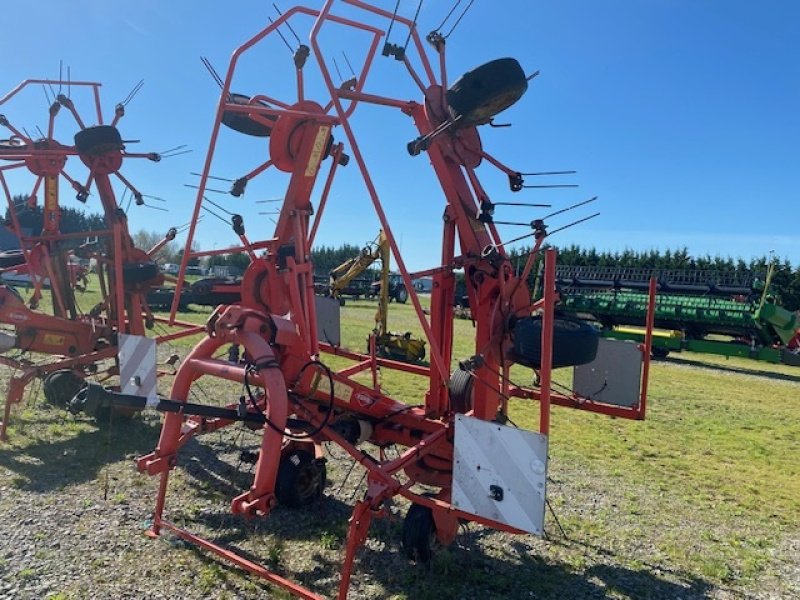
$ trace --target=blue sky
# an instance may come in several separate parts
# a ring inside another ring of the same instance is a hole
[[[794,1],[629,0],[541,2],[477,0],[448,41],[449,79],[493,58],[515,56],[527,72],[542,71],[525,96],[497,120],[514,123],[510,129],[481,129],[485,149],[520,172],[577,169],[577,189],[528,191],[511,196],[504,177],[486,165],[478,171],[494,201],[552,202],[554,210],[596,195],[600,217],[552,237],[552,244],[577,244],[610,250],[688,247],[690,253],[743,257],[776,254],[800,265],[800,46],[797,35],[800,4]],[[168,199],[169,214],[141,207],[130,210],[131,229],[162,230],[189,220],[195,193],[183,184],[198,182],[190,173],[202,167],[219,92],[198,58],[206,55],[223,75],[232,50],[265,26],[274,13],[269,2],[239,1],[222,10],[219,3],[183,0],[122,2],[41,0],[9,3],[4,12],[6,27],[0,43],[2,94],[26,78],[58,77],[59,59],[71,67],[71,78],[103,82],[103,108],[108,116],[141,77],[146,81],[119,127],[124,138],[142,140],[129,150],[158,151],[186,143],[194,152],[156,164],[128,160],[122,172],[144,192]],[[404,147],[416,134],[409,119],[393,109],[363,107],[353,123],[409,267],[419,269],[436,265],[444,199],[425,157],[408,157]],[[379,226],[352,162],[334,185],[328,216],[319,233],[320,244],[361,243],[373,238]],[[277,38],[244,61],[234,91],[269,94],[292,101],[289,52]],[[256,200],[278,197],[285,190],[285,178],[267,177],[240,199],[214,194],[211,199],[243,214],[250,239],[269,237],[273,226]],[[225,133],[213,174],[236,178],[266,158],[264,142]],[[0,113],[29,131],[46,125],[47,104],[40,88],[0,106]],[[397,62],[382,58],[371,73],[369,89],[410,99],[418,96]],[[344,50],[355,65],[363,54],[364,38],[333,27],[322,37],[326,54],[339,57]],[[207,216],[198,229],[201,248],[224,247],[236,240],[225,225]],[[453,3],[427,0],[419,16],[422,34],[439,24]],[[498,208],[498,219],[527,221],[549,210]],[[15,192],[26,193],[33,181],[19,175],[9,179]],[[64,118],[55,136],[69,144],[74,127]],[[415,0],[402,0],[400,12],[410,18],[417,6]],[[64,189],[61,203],[76,206],[71,190]],[[295,29],[304,38],[312,23],[303,20]],[[508,239],[524,232],[510,227],[500,230]],[[574,218],[567,215],[551,222],[555,228]],[[396,27],[390,42],[404,41]],[[95,197],[90,199],[88,209],[100,207]],[[594,211],[575,210],[574,219]],[[394,1],[380,3],[391,10]]]

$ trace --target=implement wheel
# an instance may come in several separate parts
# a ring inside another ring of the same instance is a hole
[[[123,281],[126,286],[135,286],[155,279],[161,273],[158,266],[155,262],[150,261],[139,263],[130,263],[124,264],[122,269],[123,273]]]
[[[403,522],[402,541],[403,552],[408,559],[416,563],[428,564],[432,558],[436,544],[436,529],[432,511],[429,507],[418,504],[412,504],[407,513]]]
[[[86,386],[85,381],[71,370],[66,369],[64,370],[58,370],[50,373],[43,379],[43,389],[45,398],[48,403],[64,408],[68,407],[71,401],[82,388]]]
[[[271,135],[272,127],[250,117],[247,113],[230,111],[224,111],[222,119],[222,123],[232,129],[243,134],[256,137],[267,137]],[[238,105],[250,105],[250,97],[246,95],[235,93],[231,93],[229,102]],[[274,122],[276,120],[275,116],[262,115],[264,119]],[[267,103],[260,101],[256,105],[264,107],[270,107]]]
[[[292,508],[298,508],[307,506],[318,500],[321,496],[327,480],[326,467],[324,459],[316,459],[312,453],[304,450],[294,450],[281,458],[277,476],[275,493],[279,503]]]
[[[446,95],[447,102],[454,116],[461,116],[458,127],[484,124],[497,114],[514,104],[524,94],[528,86],[527,78],[518,61],[512,58],[501,58],[482,65],[466,73],[451,86]]]
[[[108,125],[99,125],[84,129],[76,133],[74,137],[74,141],[75,147],[79,154],[84,155],[97,156],[105,154],[112,151],[121,151],[123,148],[122,138],[119,132],[115,127]]]
[[[596,358],[600,333],[591,325],[583,320],[570,317],[555,316],[553,324],[553,345],[552,368],[582,365],[590,362]],[[512,330],[513,348],[513,360],[517,363],[537,369],[541,368],[541,346],[542,318],[537,316],[518,319]]]
[[[458,369],[452,373],[448,387],[449,389],[450,407],[453,412],[464,414],[471,410],[473,404],[472,393],[474,382],[474,378],[470,372]]]

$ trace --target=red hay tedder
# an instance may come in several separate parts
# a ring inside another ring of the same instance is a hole
[[[0,432],[0,439],[5,439],[12,405],[21,401],[26,386],[36,377],[44,378],[44,393],[50,401],[76,409],[87,408],[82,401],[72,402],[88,376],[106,379],[120,373],[117,362],[119,335],[143,336],[155,320],[144,299],[148,290],[163,283],[163,276],[151,256],[176,235],[176,230],[171,228],[164,239],[148,252],[135,247],[128,232],[127,215],[118,204],[111,181],[118,180],[140,205],[144,204],[143,195],[119,172],[126,158],[144,158],[158,163],[163,154],[127,152],[117,124],[124,115],[127,101],[117,105],[111,124],[104,124],[98,82],[55,80],[26,80],[0,99],[0,106],[10,104],[38,85],[52,93],[47,130],[36,140],[5,116],[0,114],[0,126],[10,132],[10,138],[0,141],[0,160],[8,163],[0,167],[0,185],[7,201],[9,218],[5,224],[19,239],[21,251],[4,254],[3,272],[26,273],[34,290],[27,304],[13,287],[0,284],[0,322],[12,328],[0,335],[0,363],[17,372],[10,380]],[[85,204],[93,190],[99,196],[106,226],[104,230],[61,233],[60,186],[64,182],[75,191],[77,200]],[[70,260],[77,254],[96,262],[102,301],[84,313],[78,305],[75,293],[79,277],[85,277]],[[15,203],[7,177],[14,170],[28,175],[34,181],[23,203]],[[36,207],[41,192],[43,223],[40,235],[33,236],[20,225],[20,214]],[[92,103],[96,125],[88,125],[81,116],[70,94],[75,90]],[[66,111],[77,130],[67,145],[55,139],[57,126]],[[89,173],[82,183],[68,173],[68,164],[77,157]],[[52,315],[37,310],[46,284],[50,290]],[[178,336],[198,331],[196,327],[186,325]],[[37,362],[32,356],[47,356]]]
[[[218,307],[206,325],[206,334],[180,365],[169,398],[158,400],[157,408],[166,414],[156,450],[138,460],[139,470],[160,477],[151,536],[167,530],[302,598],[320,598],[319,594],[284,578],[252,560],[170,522],[165,515],[169,477],[182,447],[195,436],[244,421],[263,433],[252,485],[230,501],[233,513],[262,519],[279,503],[303,507],[319,497],[326,478],[322,444],[336,444],[367,470],[368,487],[350,519],[338,598],[347,598],[356,552],[364,542],[372,519],[386,514],[386,501],[400,495],[412,503],[403,526],[403,550],[418,562],[430,558],[432,540],[450,544],[463,520],[514,533],[543,533],[551,404],[633,419],[644,419],[649,347],[630,344],[607,347],[588,324],[555,315],[555,250],[545,250],[543,298],[534,302],[527,281],[548,230],[543,218],[530,223],[533,251],[517,275],[493,221],[494,205],[475,171],[484,162],[507,174],[512,192],[525,188],[523,175],[484,152],[478,128],[522,97],[529,81],[516,59],[504,58],[479,66],[448,87],[444,37],[436,31],[427,36],[435,58],[432,62],[413,22],[359,0],[325,1],[323,9],[293,7],[234,51],[224,79],[179,278],[180,287],[190,257],[194,232],[215,162],[235,150],[222,126],[268,140],[268,152],[252,170],[232,183],[231,195],[240,197],[248,183],[265,173],[282,173],[286,186],[275,229],[258,242],[247,238],[241,216],[232,213],[232,226],[252,261],[243,278],[241,304]],[[430,353],[430,366],[408,364],[376,356],[374,341],[370,355],[344,350],[321,329],[335,330],[338,301],[315,297],[310,253],[337,172],[351,161],[358,169],[415,310]],[[409,274],[352,120],[364,104],[406,114],[415,128],[412,141],[397,142],[413,156],[425,153],[441,186],[444,203],[440,261],[424,271]],[[307,44],[300,43],[292,55],[297,94],[291,99],[234,93],[238,62],[289,22],[295,31],[309,31]],[[336,84],[321,40],[331,27],[363,39],[366,50],[352,80]],[[464,269],[475,334],[473,354],[453,367],[453,300],[457,269]],[[372,93],[367,82],[380,54],[397,59],[383,61],[403,72],[418,90],[412,99]],[[203,376],[242,384],[245,394],[224,407],[189,401],[193,387]],[[377,370],[395,369],[428,380],[424,399],[401,399],[382,392]],[[508,425],[509,399],[516,397],[539,402],[539,431],[524,431]],[[94,401],[141,408],[144,399],[91,385],[88,394]],[[575,393],[551,393],[551,368],[576,366]],[[508,373],[515,363],[538,371],[539,387],[514,386]],[[424,274],[433,278],[429,316],[424,312],[411,280]],[[410,42],[404,47],[382,42],[388,23],[403,29]],[[353,365],[336,371],[324,363],[326,352],[353,360]],[[306,98],[313,77],[322,97]],[[384,449],[393,445],[405,449],[394,459]],[[242,351],[223,352],[230,345]]]

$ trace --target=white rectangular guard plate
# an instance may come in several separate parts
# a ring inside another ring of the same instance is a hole
[[[156,361],[156,343],[154,339],[141,336],[120,334],[118,356],[120,364],[120,381],[122,393],[127,394],[147,397],[148,406],[155,405],[158,401],[157,392]]]
[[[547,459],[548,437],[542,434],[458,414],[456,418],[455,429],[452,504],[461,510],[532,533],[541,535],[543,531],[546,497]],[[498,500],[498,489],[503,498]]]
[[[317,328],[317,336],[319,341],[335,346],[339,346],[341,342],[340,323],[340,314],[341,306],[339,300],[335,298],[319,296],[315,296]]]
[[[603,403],[626,407],[637,407],[640,401],[640,387],[643,356],[636,342],[600,338],[595,360],[587,364],[574,367],[573,375],[573,388],[578,395]]]

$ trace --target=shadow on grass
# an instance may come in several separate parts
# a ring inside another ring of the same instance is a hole
[[[635,598],[639,600],[704,600],[711,597],[714,585],[697,577],[666,577],[655,571],[633,569],[619,565],[597,564],[582,570],[526,552],[521,555],[496,557],[486,556],[479,551],[454,548],[440,552],[430,565],[416,565],[407,561],[396,546],[375,550],[364,546],[357,554],[351,581],[351,595],[360,598],[404,598],[418,600],[501,598],[508,600],[536,598],[542,600],[621,598]],[[343,545],[333,558],[319,550],[304,548],[307,555],[301,568],[285,568],[280,554],[274,562],[268,547],[261,557],[236,547],[238,554],[326,597],[335,597],[340,580],[344,550]],[[233,573],[232,565],[198,549],[195,554],[203,561],[222,565]],[[216,539],[216,543],[231,549],[231,541]]]
[[[73,435],[52,441],[40,437],[31,442],[17,446],[0,446],[0,465],[16,474],[13,485],[22,491],[45,492],[59,489],[72,484],[81,483],[96,479],[101,469],[107,464],[117,462],[133,455],[142,454],[154,449],[161,425],[134,419],[117,419],[110,426],[96,427],[87,423],[80,423],[80,430]]]
[[[372,522],[367,544],[358,551],[352,577],[351,595],[360,598],[403,598],[421,600],[500,598],[553,600],[567,598],[581,599],[626,597],[641,600],[700,600],[712,597],[713,584],[700,578],[651,565],[634,568],[614,563],[623,562],[610,550],[569,542],[551,542],[564,546],[571,555],[579,555],[588,565],[579,569],[561,560],[539,556],[525,539],[510,537],[499,550],[494,542],[487,551],[480,546],[486,531],[480,529],[461,534],[454,545],[437,553],[429,565],[416,565],[407,561],[400,546],[401,521],[380,519]],[[185,526],[193,531],[201,530],[217,544],[327,597],[335,597],[339,585],[346,542],[347,523],[352,507],[327,495],[318,503],[304,510],[275,509],[268,519],[248,520],[218,511],[206,511],[191,518]],[[230,564],[202,550],[195,549],[197,556],[210,565],[218,565],[227,572],[235,572]],[[292,560],[290,553],[299,551],[305,555],[301,561]],[[263,590],[264,581],[252,576],[252,581]]]
[[[550,556],[542,556],[532,547],[529,536],[494,538],[486,550],[483,545],[486,532],[480,528],[460,534],[456,544],[439,552],[428,566],[413,565],[406,559],[400,547],[402,519],[374,519],[367,544],[358,551],[352,578],[352,597],[424,599],[490,599],[635,598],[639,600],[699,600],[711,597],[713,583],[689,574],[673,572],[664,567],[626,560],[608,549],[570,541],[550,541]],[[211,502],[196,504],[180,500],[186,490],[174,490],[168,499],[167,518],[212,542],[327,597],[335,597],[340,578],[351,505],[333,496],[336,485],[329,485],[322,500],[298,511],[278,506],[266,519],[246,519],[228,512],[230,499],[248,489],[253,480],[251,471],[239,469],[232,449],[222,442],[209,446],[208,441],[192,440],[181,451],[181,467],[194,496]],[[212,572],[224,571],[225,575],[242,572],[214,555],[190,546]],[[245,598],[272,592],[263,580],[244,574],[260,592],[246,593]],[[302,552],[302,560],[291,553]]]
[[[724,372],[734,373],[796,383],[800,383],[800,367],[797,375],[767,371],[758,369],[752,369],[744,367],[723,365],[719,364],[705,362],[688,358],[668,356],[669,357],[658,359],[661,362],[681,366],[689,366]]]

